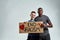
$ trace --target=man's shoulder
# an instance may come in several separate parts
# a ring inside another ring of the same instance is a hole
[[[44,17],[49,17],[46,15],[41,15]],[[37,19],[39,16],[36,16]]]
[[[34,20],[30,20],[27,22],[36,22]]]
[[[46,15],[42,15],[47,18],[49,17]]]
[[[31,20],[28,20],[28,22],[31,22]]]
[[[47,15],[43,15],[43,16],[48,17]]]

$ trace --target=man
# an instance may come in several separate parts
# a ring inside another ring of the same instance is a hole
[[[36,16],[36,12],[34,11],[32,11],[30,15],[31,19],[27,22],[36,22],[34,20]],[[32,40],[34,36],[34,33],[29,33],[28,35],[28,39],[26,40]]]
[[[38,15],[35,19],[36,23],[38,21],[42,21],[43,22],[41,26],[42,27],[44,28],[44,33],[38,33],[34,34],[38,36],[34,36],[36,37],[32,40],[36,40],[38,37],[38,40],[50,40],[50,35],[49,34],[48,27],[52,27],[53,26],[48,16],[44,15],[43,14],[43,9],[42,8],[38,8]],[[48,24],[48,25],[47,26],[47,24]]]
[[[34,20],[36,16],[36,12],[34,11],[32,11],[30,15],[31,19],[27,22],[34,22]]]

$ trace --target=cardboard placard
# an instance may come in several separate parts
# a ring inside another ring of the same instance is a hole
[[[19,33],[43,33],[44,32],[42,27],[40,26],[41,24],[41,22],[20,22],[19,25]]]

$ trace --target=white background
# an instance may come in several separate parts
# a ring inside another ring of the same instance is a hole
[[[43,14],[47,15],[48,16],[49,16],[50,19],[53,24],[53,28],[49,28],[50,36],[51,36],[51,40],[60,40],[60,30],[59,32],[60,28],[60,25],[59,27],[60,20],[59,22],[60,18],[60,14],[59,16],[60,12],[60,2],[59,4],[60,0],[0,0],[0,40],[26,40],[28,35],[27,33],[25,34],[19,34],[19,22],[28,21],[30,18],[30,13],[32,10],[36,11],[36,15],[37,13],[38,15],[37,10],[40,6],[41,7],[43,8],[44,12]]]

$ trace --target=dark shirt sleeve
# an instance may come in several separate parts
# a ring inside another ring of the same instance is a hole
[[[47,17],[47,23],[51,22],[48,16]]]

